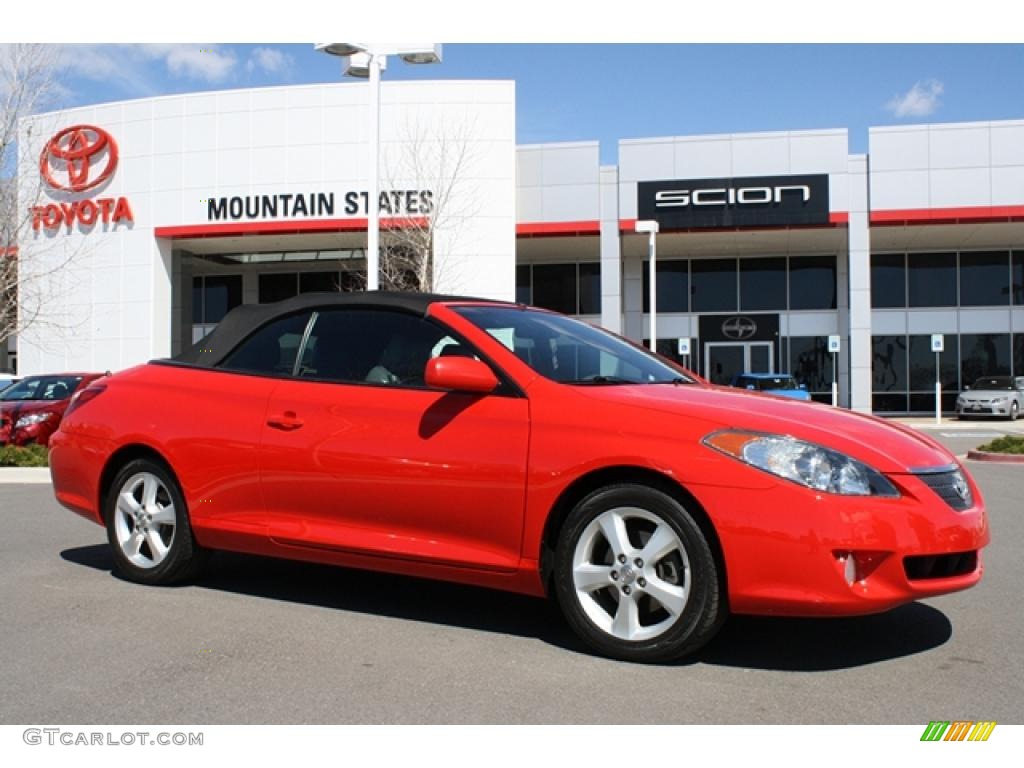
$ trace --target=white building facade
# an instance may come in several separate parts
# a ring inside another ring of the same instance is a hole
[[[504,81],[386,82],[383,90],[380,207],[386,227],[435,216],[436,291],[528,302],[578,316],[640,341],[649,336],[647,237],[633,233],[638,218],[659,221],[657,276],[658,349],[720,384],[741,370],[790,371],[820,400],[830,401],[833,379],[843,406],[886,413],[933,411],[936,362],[931,336],[944,337],[938,370],[948,411],[957,392],[979,375],[1024,375],[1024,121],[870,129],[868,155],[851,154],[846,129],[620,140],[617,165],[601,165],[597,142],[515,146],[515,84]],[[33,163],[22,168],[22,204],[37,213],[36,225],[20,243],[20,262],[42,276],[40,295],[23,297],[23,312],[41,304],[45,318],[18,339],[19,373],[117,369],[175,353],[202,336],[236,304],[276,300],[310,290],[351,290],[365,277],[366,183],[371,153],[365,130],[365,83],[274,88],[176,96],[83,108],[24,120],[21,135]]]

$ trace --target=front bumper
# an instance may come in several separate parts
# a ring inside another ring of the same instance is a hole
[[[917,475],[887,475],[901,492],[900,498],[850,497],[820,493],[783,481],[767,491],[760,489],[702,487],[693,489],[711,517],[720,536],[727,573],[730,608],[736,613],[799,616],[843,616],[881,612],[911,601],[966,589],[979,582],[983,573],[981,551],[990,538],[983,502],[974,482],[969,480],[974,502],[970,508],[957,512]]]
[[[987,403],[973,403],[969,402],[965,403],[957,402],[955,408],[956,415],[959,417],[968,416],[989,416],[1007,418],[1011,415],[1011,401],[999,404]]]

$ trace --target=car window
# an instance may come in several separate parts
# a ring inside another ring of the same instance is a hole
[[[412,387],[425,387],[424,372],[427,362],[434,357],[460,355],[475,356],[472,350],[458,341],[439,325],[407,313],[373,309],[332,309],[319,312],[310,331],[298,375],[303,378],[350,383],[379,384]]]
[[[516,308],[471,306],[454,308],[456,312],[491,335],[542,376],[561,383],[605,385],[610,384],[642,384],[692,382],[687,376],[650,353],[598,328],[562,315]]]
[[[993,377],[984,377],[977,379],[972,389],[981,390],[1008,390],[1013,388],[1012,379],[1007,376],[997,376]]]
[[[219,367],[229,370],[270,375],[288,375],[293,372],[297,355],[302,339],[311,316],[311,312],[304,312],[274,320],[261,328],[251,335],[226,357]]]
[[[0,400],[7,401],[26,401],[30,400],[47,401],[59,401],[68,398],[75,391],[82,379],[82,376],[44,376],[28,378],[4,390],[0,395]]]

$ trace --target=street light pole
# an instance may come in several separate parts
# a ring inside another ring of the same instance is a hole
[[[656,352],[657,346],[656,266],[656,237],[659,231],[659,223],[655,220],[638,220],[635,224],[635,232],[648,234],[649,288],[649,345],[652,352]]]
[[[380,139],[380,103],[381,55],[369,53],[369,100],[370,104],[369,127],[369,138],[372,149],[371,153],[368,186],[367,211],[368,218],[367,233],[367,290],[374,291],[379,290],[380,261],[379,244],[380,240],[379,167]]]
[[[369,135],[371,151],[367,196],[367,290],[379,290],[380,258],[380,197],[379,166],[380,144],[380,91],[381,73],[386,64],[386,56],[394,55],[411,64],[428,64],[441,62],[442,45],[424,43],[406,44],[325,43],[315,44],[314,49],[328,54],[350,58],[345,74],[357,77],[369,77]]]

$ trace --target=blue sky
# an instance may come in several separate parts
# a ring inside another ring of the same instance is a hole
[[[1024,118],[1024,46],[988,44],[799,45],[733,44],[575,44],[446,44],[441,65],[411,66],[392,61],[385,79],[514,79],[517,84],[517,142],[522,143],[600,139],[602,162],[615,163],[618,138],[670,135],[848,127],[852,152],[866,152],[868,125]],[[340,60],[313,51],[311,44],[207,44],[63,45],[62,107],[173,93],[294,83],[331,82],[340,79]]]

